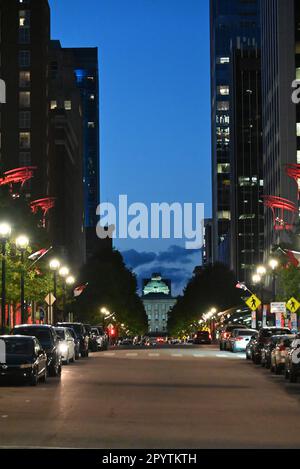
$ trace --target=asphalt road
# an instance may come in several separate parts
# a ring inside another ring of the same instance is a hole
[[[53,378],[35,388],[20,386],[0,387],[0,447],[85,448],[145,448],[149,449],[220,448],[300,448],[300,384],[292,385],[245,360],[242,354],[235,355],[227,352],[219,352],[214,346],[202,347],[187,346],[146,350],[122,349],[94,354],[72,365],[64,367],[61,382]]]

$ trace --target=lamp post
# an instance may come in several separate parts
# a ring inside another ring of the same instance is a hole
[[[67,286],[71,288],[75,283],[75,281],[76,281],[74,276],[70,275],[69,274],[66,278],[65,282]]]
[[[53,307],[53,322],[56,323],[57,317],[57,298],[56,298],[57,294],[57,273],[61,265],[59,260],[57,259],[52,259],[49,264],[50,268],[53,272],[53,282],[54,292],[54,296],[56,299],[55,301]]]
[[[70,272],[69,268],[65,266],[64,266],[59,269],[59,274],[61,278],[62,276],[63,282],[63,319],[65,319],[66,313],[66,279]]]
[[[0,237],[2,249],[1,254],[2,252],[2,282],[1,305],[1,333],[5,335],[5,329],[6,325],[5,318],[6,296],[6,244],[11,235],[11,226],[7,223],[0,223]]]
[[[274,259],[270,259],[269,264],[272,270],[272,295],[273,303],[276,299],[276,269],[278,268],[279,264],[278,260]]]
[[[24,265],[24,261],[25,253],[27,249],[29,244],[29,240],[27,236],[21,235],[16,240],[16,245],[17,249],[21,252],[21,277],[20,290],[21,296],[20,294],[21,308],[21,321],[24,325],[27,321],[26,314],[25,293],[25,286]]]

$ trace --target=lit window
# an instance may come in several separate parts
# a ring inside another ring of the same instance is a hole
[[[31,139],[30,132],[21,132],[19,135],[19,144],[20,148],[25,149],[30,148]]]
[[[221,220],[231,220],[231,212],[229,211],[219,211],[218,214],[218,219]]]
[[[95,95],[93,94],[90,95],[90,100],[94,101],[95,99]]]
[[[230,58],[228,57],[218,57],[217,60],[217,64],[226,64],[230,63]]]
[[[297,137],[300,137],[300,123],[295,124],[297,125]]]
[[[224,163],[220,164],[217,165],[217,170],[218,174],[226,174],[230,173],[230,164]]]
[[[225,85],[222,85],[217,87],[217,93],[220,95],[225,96],[229,95],[229,86]]]
[[[29,28],[30,26],[30,10],[20,10],[19,13],[19,27],[22,28]]]
[[[57,101],[55,100],[51,100],[50,103],[50,109],[52,110],[57,109]]]
[[[20,107],[30,107],[31,96],[29,91],[23,91],[19,93],[19,103]]]
[[[21,71],[19,74],[19,86],[22,88],[26,88],[30,86],[31,76],[30,71]]]
[[[239,186],[242,187],[252,187],[257,185],[258,181],[258,180],[257,176],[253,176],[252,178],[248,177],[239,177]]]
[[[71,110],[72,108],[72,102],[70,100],[66,100],[64,103],[64,109],[67,110]]]
[[[297,164],[300,164],[300,150],[297,150]]]
[[[95,122],[88,122],[88,128],[95,128]]]
[[[242,214],[241,216],[240,214],[239,220],[246,220],[255,219],[256,217],[256,215],[254,214]]]
[[[296,79],[299,80],[300,80],[300,68],[297,68],[296,71]]]

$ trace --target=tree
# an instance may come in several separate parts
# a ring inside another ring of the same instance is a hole
[[[88,286],[76,301],[74,305],[77,319],[95,324],[100,323],[104,317],[101,314],[101,307],[107,307],[111,312],[115,312],[119,323],[123,323],[127,325],[131,332],[139,334],[146,332],[147,328],[147,319],[143,304],[137,293],[137,282],[136,277],[131,271],[127,269],[120,253],[116,250],[101,250],[91,257],[80,271],[80,281],[84,283],[88,282]]]
[[[277,301],[287,301],[292,297],[299,298],[300,282],[300,269],[294,265],[288,264],[287,266],[280,269],[278,273],[278,285]]]
[[[180,296],[170,315],[169,324],[169,330],[171,334],[177,334],[181,331],[187,329],[190,324],[201,319],[202,315],[214,307],[221,311],[240,304],[241,302],[240,294],[236,288],[236,281],[233,272],[226,266],[220,263],[213,264],[197,270],[189,281],[184,291],[183,296]]]

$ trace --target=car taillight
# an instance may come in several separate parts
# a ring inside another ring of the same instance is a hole
[[[236,341],[242,341],[243,339],[243,337],[238,337],[237,336]]]
[[[281,345],[278,347],[279,351],[284,351],[286,349],[284,345]]]
[[[212,337],[210,333],[209,336],[209,340],[212,340]]]

